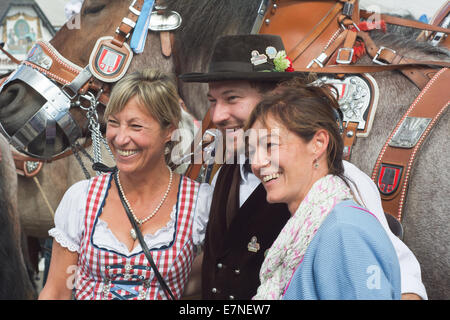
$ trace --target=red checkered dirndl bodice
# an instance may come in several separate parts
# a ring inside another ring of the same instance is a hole
[[[151,267],[142,251],[130,256],[126,256],[110,250],[97,247],[92,241],[92,236],[103,207],[112,179],[112,174],[108,173],[91,179],[86,207],[86,212],[84,224],[85,230],[81,240],[81,251],[79,256],[77,273],[75,298],[79,300],[116,299],[167,299]],[[173,242],[168,247],[155,249],[149,248],[156,266],[177,299],[181,297],[191,269],[194,256],[193,250],[192,229],[195,204],[199,187],[198,183],[186,177],[182,176],[178,191],[175,234]]]

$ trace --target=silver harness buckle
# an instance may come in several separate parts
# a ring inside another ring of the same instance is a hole
[[[392,49],[382,46],[381,46],[372,60],[375,63],[380,65],[384,65],[388,64],[378,59],[379,56],[383,50],[388,50],[392,52],[394,54],[396,54],[396,51]]]
[[[336,58],[336,62],[340,64],[350,64],[352,60],[354,52],[354,49],[352,48],[347,48],[343,47],[338,50],[338,53]],[[350,54],[348,59],[346,60],[341,59],[340,56],[342,51],[348,51]]]
[[[140,15],[141,12],[135,8],[134,7],[134,6],[136,2],[136,0],[134,0],[130,6],[129,7],[129,11],[130,11],[137,16],[141,16]]]

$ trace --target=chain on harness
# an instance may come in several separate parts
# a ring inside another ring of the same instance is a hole
[[[93,163],[102,163],[103,158],[102,157],[101,145],[103,145],[113,160],[114,157],[105,138],[103,136],[100,129],[100,125],[99,118],[97,110],[97,106],[99,105],[99,98],[103,91],[104,90],[100,90],[96,96],[91,92],[85,92],[87,94],[79,95],[78,99],[74,104],[86,112],[86,116],[88,120],[88,129],[91,134],[93,153],[93,158],[89,157]],[[82,104],[80,100],[82,98],[89,102],[89,106],[85,108]],[[83,164],[79,159],[78,153],[76,156],[86,175],[86,171]],[[79,148],[71,148],[76,151]],[[97,174],[101,174],[101,172],[97,170]],[[74,155],[76,152],[74,150]]]

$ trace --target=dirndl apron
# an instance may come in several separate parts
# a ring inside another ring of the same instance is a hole
[[[122,300],[133,299],[167,299],[147,259],[142,251],[138,253],[128,256],[106,249],[98,247],[92,241],[98,219],[102,211],[112,178],[112,174],[108,173],[91,178],[87,201],[84,225],[85,229],[81,241],[81,248],[78,262],[77,275],[75,281],[75,299],[82,300],[118,299]],[[195,204],[199,187],[199,183],[182,176],[179,187],[177,199],[175,229],[174,239],[168,246],[160,248],[149,248],[156,266],[177,300],[181,296],[193,263],[194,255],[194,246],[192,236],[192,228]]]

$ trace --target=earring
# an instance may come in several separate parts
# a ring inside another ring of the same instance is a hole
[[[318,160],[316,158],[313,162],[313,165],[316,170],[319,166]]]

